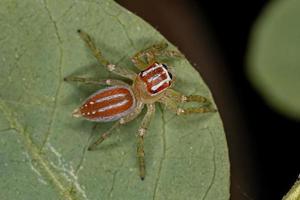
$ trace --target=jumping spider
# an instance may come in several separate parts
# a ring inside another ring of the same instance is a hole
[[[85,32],[78,30],[80,36],[93,53],[99,63],[106,67],[108,71],[129,79],[132,81],[132,86],[120,80],[110,79],[99,81],[89,79],[76,76],[70,76],[63,79],[66,81],[76,81],[84,83],[99,85],[108,85],[109,87],[97,91],[85,100],[81,106],[73,111],[73,117],[82,117],[90,121],[105,122],[116,121],[114,125],[97,140],[89,146],[88,150],[94,150],[98,144],[99,144],[112,134],[113,129],[121,125],[128,123],[137,117],[146,105],[147,111],[138,130],[137,156],[139,164],[140,177],[143,181],[145,175],[144,144],[144,137],[152,117],[155,112],[155,103],[159,102],[178,115],[182,115],[186,114],[211,112],[215,111],[211,106],[209,101],[204,97],[197,95],[186,96],[171,88],[174,82],[175,78],[172,73],[172,69],[167,65],[157,61],[158,56],[176,57],[183,58],[182,54],[176,51],[167,50],[167,43],[162,42],[151,46],[135,54],[131,59],[134,65],[141,71],[137,74],[130,70],[114,65],[104,58],[101,52],[95,45],[90,36]],[[184,102],[197,102],[199,107],[187,108],[179,107]]]

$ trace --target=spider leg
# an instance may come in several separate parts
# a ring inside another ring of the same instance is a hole
[[[155,104],[147,104],[147,112],[143,119],[139,129],[138,128],[138,132],[137,151],[137,157],[138,159],[140,176],[141,180],[144,180],[145,174],[145,162],[144,143],[144,137],[149,126],[153,115],[154,115],[155,111]]]
[[[121,68],[111,63],[103,56],[101,52],[95,45],[93,41],[89,35],[81,30],[78,30],[78,32],[80,36],[82,39],[91,50],[96,58],[100,64],[104,65],[107,69],[109,71],[113,73],[129,79],[134,80],[136,75],[134,72],[127,69]]]
[[[77,76],[69,76],[64,78],[64,81],[69,82],[80,82],[85,84],[100,85],[123,85],[128,86],[128,84],[120,80],[112,79],[106,79],[97,81],[90,78],[83,77]]]
[[[178,115],[185,115],[193,113],[199,113],[216,112],[216,109],[211,107],[211,102],[205,97],[198,95],[192,95],[186,96],[182,94],[181,93],[171,89],[168,89],[165,96],[160,99],[159,102],[163,103],[169,109],[174,112]],[[184,108],[180,106],[180,104],[187,103],[189,102],[193,102],[198,103],[198,106],[196,107]]]
[[[136,107],[134,111],[123,118],[120,119],[120,124],[125,124],[131,121],[137,117],[141,112],[144,107],[144,104],[142,102],[138,101],[137,100],[137,104]]]
[[[186,98],[185,102],[196,102],[200,104],[201,106],[196,107],[192,108],[178,108],[177,111],[177,115],[180,115],[185,114],[185,115],[193,113],[203,113],[212,112],[216,112],[216,109],[211,107],[211,102],[208,101],[208,99],[202,96],[198,95],[188,95],[190,96],[185,96]]]
[[[97,145],[99,145],[101,143],[107,138],[111,135],[113,130],[120,125],[120,121],[117,121],[107,132],[103,133],[99,139],[98,139],[88,147],[89,152],[90,151],[95,149]]]
[[[131,59],[133,63],[138,69],[142,70],[146,68],[148,66],[156,61],[156,57],[159,56],[176,57],[180,57],[180,58],[184,57],[180,52],[171,50],[167,50],[168,44],[165,42],[162,42],[155,44],[143,50],[136,53]]]
[[[137,117],[140,113],[142,110],[144,106],[144,104],[140,102],[137,102],[137,105],[134,111],[128,115],[123,118],[122,118],[118,121],[106,132],[101,135],[100,138],[99,138],[88,147],[89,152],[90,151],[95,149],[97,145],[101,144],[102,142],[112,134],[114,129],[121,125],[125,124],[131,121]]]

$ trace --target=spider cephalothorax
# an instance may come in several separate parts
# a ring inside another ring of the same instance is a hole
[[[172,75],[168,70],[167,65],[163,64],[157,62],[152,63],[147,68],[140,72],[136,78],[133,83],[133,90],[137,99],[145,103],[153,103],[160,99],[161,97],[168,88],[171,87],[172,81]]]
[[[137,53],[132,57],[132,61],[136,67],[141,71],[137,74],[132,71],[113,65],[103,57],[100,51],[96,47],[88,34],[79,30],[78,32],[87,45],[92,51],[97,60],[110,71],[132,81],[132,86],[122,81],[113,79],[109,79],[101,81],[96,81],[86,78],[71,76],[64,79],[67,81],[79,81],[85,83],[100,85],[109,85],[110,87],[98,90],[84,101],[82,105],[73,112],[73,117],[82,117],[88,120],[100,122],[116,121],[114,125],[97,140],[89,146],[88,150],[92,150],[111,134],[113,129],[122,124],[128,123],[137,117],[145,106],[147,107],[147,112],[138,131],[138,136],[137,155],[139,163],[140,176],[143,181],[145,174],[144,145],[144,137],[152,117],[155,112],[155,102],[164,104],[167,108],[179,115],[184,114],[211,112],[215,110],[209,106],[211,105],[206,98],[198,95],[194,95],[186,96],[172,89],[174,79],[168,66],[157,61],[157,57],[161,56],[176,57],[184,57],[179,52],[175,51],[167,50],[167,43],[159,43]],[[186,102],[195,102],[199,103],[199,107],[184,108],[179,105]]]
[[[159,94],[164,91],[171,86],[172,76],[172,75],[168,70],[167,65],[155,62],[147,68],[139,73],[138,77],[147,85],[147,92],[152,96]]]

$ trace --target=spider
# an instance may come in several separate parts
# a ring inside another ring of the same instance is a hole
[[[159,102],[178,115],[184,115],[194,113],[203,113],[215,111],[208,99],[202,96],[196,95],[192,95],[186,96],[175,90],[171,89],[175,81],[175,77],[172,73],[172,69],[166,63],[161,63],[156,59],[160,56],[183,58],[184,56],[177,51],[167,50],[167,43],[161,42],[153,45],[135,54],[131,59],[134,65],[141,71],[137,74],[130,70],[123,68],[111,63],[103,57],[101,51],[97,48],[89,35],[81,30],[78,30],[79,35],[93,53],[100,64],[105,66],[107,70],[122,77],[130,79],[133,83],[130,85],[120,80],[112,79],[97,81],[87,78],[76,76],[70,76],[63,79],[66,81],[72,81],[98,85],[108,85],[109,87],[97,91],[85,100],[80,107],[74,110],[72,115],[75,117],[82,117],[89,121],[102,122],[108,122],[115,121],[111,128],[102,134],[101,137],[91,144],[87,150],[94,150],[97,145],[101,143],[112,134],[114,129],[119,126],[127,123],[135,119],[141,112],[144,107],[147,106],[147,111],[137,132],[137,158],[139,165],[139,174],[142,181],[145,177],[144,138],[151,120],[155,112],[155,103]],[[197,107],[184,108],[179,105],[187,102],[195,102],[199,104]]]

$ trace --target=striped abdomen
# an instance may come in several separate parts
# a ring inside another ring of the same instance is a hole
[[[89,120],[94,121],[114,121],[119,119],[125,116],[131,112],[135,107],[135,99],[131,90],[124,86],[115,86],[107,88],[98,91],[92,95],[88,98],[86,100],[81,107],[77,109],[73,112],[73,116],[77,117],[81,116]]]
[[[140,78],[147,86],[147,91],[152,95],[158,94],[166,89],[171,86],[172,76],[170,72],[169,72],[167,67],[165,64],[155,63],[153,64],[141,72],[139,74]]]

